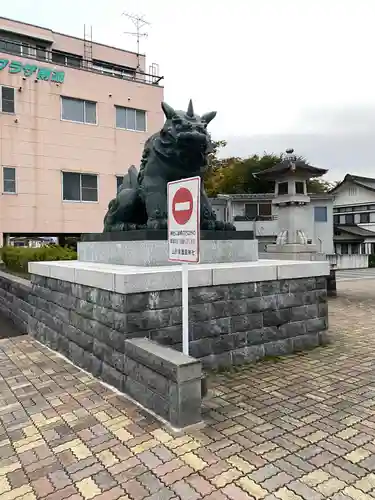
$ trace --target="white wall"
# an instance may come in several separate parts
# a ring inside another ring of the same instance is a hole
[[[325,199],[320,200],[318,199],[312,199],[310,204],[311,212],[311,219],[313,222],[312,226],[313,234],[312,238],[315,244],[317,245],[318,251],[322,252],[326,254],[331,254],[334,252],[333,235],[333,201]],[[314,222],[314,206],[327,206],[327,222]]]
[[[333,203],[335,207],[343,205],[351,205],[366,204],[375,203],[375,191],[372,191],[348,182],[346,183],[334,193],[334,203]]]
[[[216,214],[217,220],[221,221],[225,221],[225,206],[217,206],[213,205],[212,208],[215,214]]]
[[[351,269],[368,268],[368,255],[340,255],[336,254],[336,255],[328,257],[329,262],[334,265],[336,269]]]

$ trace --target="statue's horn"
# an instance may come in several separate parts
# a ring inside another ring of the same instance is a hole
[[[192,99],[190,99],[187,111],[187,116],[190,117],[194,117],[194,111],[193,106]]]
[[[215,117],[217,113],[215,112],[217,111],[213,111],[211,112],[205,113],[201,118],[202,122],[205,122],[207,124],[211,122]]]
[[[175,110],[165,102],[163,101],[161,104],[162,109],[167,119],[171,119],[175,114]]]

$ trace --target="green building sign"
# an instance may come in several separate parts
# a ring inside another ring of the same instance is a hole
[[[11,74],[18,74],[23,72],[24,77],[30,77],[35,74],[37,80],[49,81],[59,83],[64,83],[65,75],[65,71],[56,71],[52,69],[46,67],[42,67],[32,64],[24,64],[20,61],[16,61],[0,58],[0,71],[1,71],[8,67],[8,72]]]

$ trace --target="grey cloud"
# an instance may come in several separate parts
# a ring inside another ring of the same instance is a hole
[[[301,114],[298,122],[301,127],[306,127],[312,131],[320,132],[352,134],[371,134],[375,129],[375,107],[371,105],[359,105],[355,106],[336,108],[329,108],[322,110],[310,109]]]
[[[330,169],[326,177],[331,180],[340,180],[347,173],[369,176],[375,176],[375,107],[357,107],[308,111],[301,115],[298,128],[304,132],[297,133],[253,135],[248,137],[240,136],[227,138],[228,144],[221,154],[223,156],[236,156],[245,157],[253,154],[266,152],[278,154],[293,146],[297,154],[303,155],[313,164],[320,167]]]

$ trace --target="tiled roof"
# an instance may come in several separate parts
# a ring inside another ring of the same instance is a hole
[[[339,188],[346,182],[351,182],[351,183],[372,191],[375,191],[375,178],[372,178],[366,177],[350,174],[346,174],[343,180],[333,188],[330,192],[333,193]]]
[[[218,194],[217,199],[230,199],[234,201],[242,201],[265,200],[271,200],[275,197],[275,193],[245,193],[241,194]],[[333,195],[329,193],[309,193],[310,199],[333,199]]]
[[[305,171],[309,173],[310,177],[318,177],[326,174],[328,170],[312,166],[302,160],[298,159],[292,162],[290,159],[285,159],[278,164],[272,167],[254,174],[255,177],[265,177],[274,178],[277,174],[281,174],[288,171],[292,169],[292,164],[294,165],[296,170],[301,170]]]
[[[336,225],[335,228],[341,231],[357,236],[371,237],[371,236],[375,238],[375,232],[373,231],[368,230],[357,225]]]

